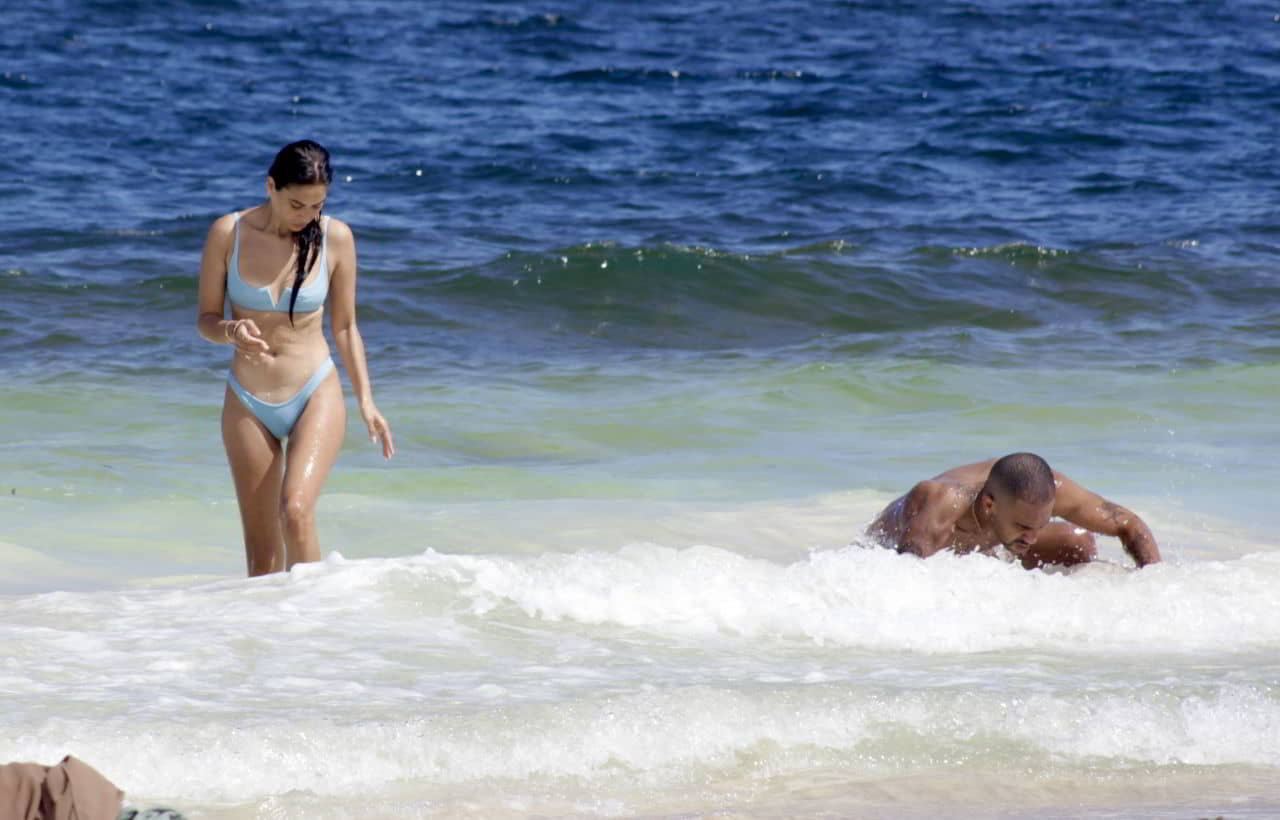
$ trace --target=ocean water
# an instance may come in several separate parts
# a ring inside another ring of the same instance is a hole
[[[193,818],[477,817],[1256,818],[1280,816],[1280,511],[1274,501],[1280,342],[1280,56],[1276,7],[1262,3],[987,0],[924,2],[308,2],[15,0],[0,11],[0,762],[81,756],[143,805],[172,805]],[[327,209],[354,227],[360,257],[359,314],[378,402],[394,429],[398,454],[384,464],[350,406],[348,437],[317,514],[325,559],[276,576],[246,580],[237,511],[217,428],[227,355],[195,334],[197,259],[215,217],[257,203],[273,152],[301,136],[326,143],[338,171]],[[1071,573],[1025,571],[979,556],[917,560],[867,545],[860,532],[896,494],[951,465],[1028,449],[1087,486],[1141,513],[1167,560],[1138,572],[1110,538],[1099,562]]]

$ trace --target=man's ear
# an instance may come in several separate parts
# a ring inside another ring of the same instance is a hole
[[[993,511],[995,504],[994,495],[989,491],[983,490],[979,496],[979,502],[984,513],[989,515]]]
[[[273,178],[269,174],[266,179],[265,187],[268,198],[276,193],[276,186]]]

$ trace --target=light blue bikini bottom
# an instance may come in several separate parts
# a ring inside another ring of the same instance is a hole
[[[238,382],[233,373],[228,373],[228,384],[248,410],[278,439],[284,439],[289,435],[303,412],[311,396],[325,378],[336,367],[331,357],[323,362],[295,396],[282,403],[274,403],[261,400],[249,392]]]

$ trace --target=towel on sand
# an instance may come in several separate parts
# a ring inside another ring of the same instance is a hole
[[[123,793],[92,767],[69,754],[57,765],[48,767],[30,763],[13,763],[0,766],[0,820],[116,820],[122,805]]]

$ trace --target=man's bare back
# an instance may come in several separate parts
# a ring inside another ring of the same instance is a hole
[[[1095,533],[1118,537],[1139,567],[1160,561],[1158,546],[1148,527],[1137,514],[1096,494],[1048,467],[1044,460],[1030,453],[1022,453],[956,467],[915,485],[909,492],[888,505],[866,531],[871,537],[902,552],[926,557],[942,550],[996,554],[1004,547],[1028,569],[1049,564],[1070,565],[1088,562],[1096,556]]]

